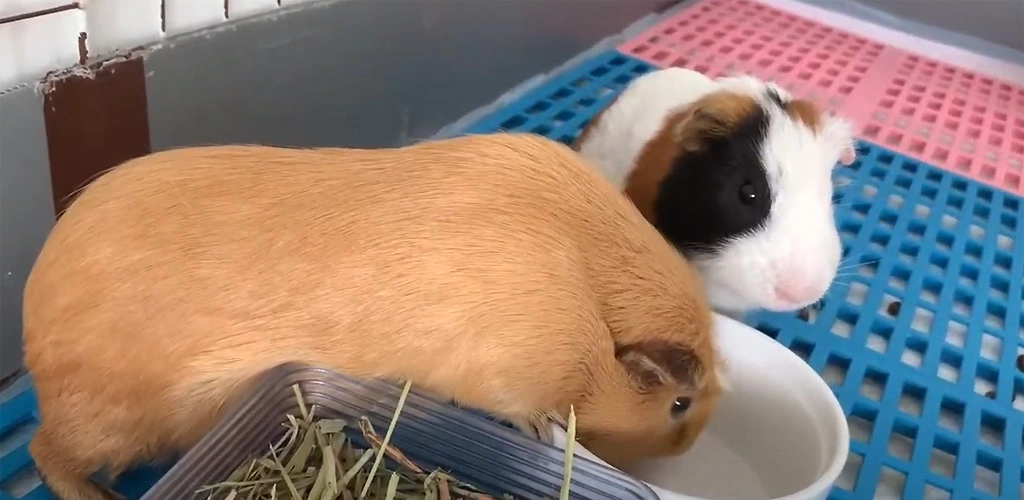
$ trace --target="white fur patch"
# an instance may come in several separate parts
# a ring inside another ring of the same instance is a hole
[[[698,72],[681,68],[668,68],[648,73],[634,79],[603,114],[600,120],[592,129],[586,141],[581,144],[579,153],[600,169],[605,178],[621,188],[625,188],[625,182],[645,145],[663,128],[666,120],[669,116],[685,108],[708,93],[716,89],[715,82]]]

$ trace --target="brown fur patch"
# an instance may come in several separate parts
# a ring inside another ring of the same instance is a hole
[[[691,347],[661,339],[652,339],[616,346],[616,357],[646,390],[672,384],[676,384],[694,387],[701,373],[701,363],[698,355]]]
[[[691,106],[697,121],[689,125],[688,128],[697,131],[712,132],[717,135],[729,132],[744,119],[752,114],[759,106],[758,102],[750,96],[726,91],[719,91],[710,94],[700,99]],[[692,125],[699,125],[702,127],[694,129]]]
[[[645,146],[638,156],[635,165],[626,181],[625,194],[652,225],[657,222],[654,207],[661,182],[668,174],[678,155],[699,151],[710,137],[718,137],[728,134],[746,117],[753,113],[758,106],[758,102],[749,96],[720,90],[705,96],[686,108],[667,117],[661,129]]]
[[[652,224],[656,224],[655,204],[661,182],[667,175],[680,149],[679,144],[671,131],[671,124],[685,120],[690,113],[685,111],[670,116],[665,126],[644,146],[637,158],[636,163],[626,180],[624,193],[634,204],[644,217]]]
[[[798,99],[788,102],[784,107],[784,111],[795,120],[803,123],[816,133],[821,131],[823,124],[823,120],[821,111],[816,104],[808,100]]]

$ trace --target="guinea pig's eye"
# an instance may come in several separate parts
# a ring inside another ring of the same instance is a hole
[[[687,397],[678,397],[673,403],[671,411],[672,415],[677,417],[683,415],[690,408],[691,404],[691,398]]]
[[[739,192],[739,198],[741,202],[745,205],[752,205],[757,199],[757,194],[754,187],[752,183],[746,180],[741,186]]]

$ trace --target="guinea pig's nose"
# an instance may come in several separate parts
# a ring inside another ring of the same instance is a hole
[[[797,275],[790,274],[779,279],[774,286],[774,291],[777,299],[792,304],[802,304],[814,302],[820,298],[821,291],[814,283]]]

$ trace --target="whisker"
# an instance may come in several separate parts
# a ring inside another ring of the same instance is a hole
[[[873,265],[878,263],[882,260],[880,259],[874,259],[876,260],[872,260],[866,261],[853,263],[849,264],[846,268],[853,267],[858,267],[868,265]],[[840,267],[840,269],[844,269],[844,267]]]
[[[832,282],[838,284],[843,284],[848,286],[852,283],[852,279],[856,276],[852,275],[848,275],[844,276],[837,276]]]

